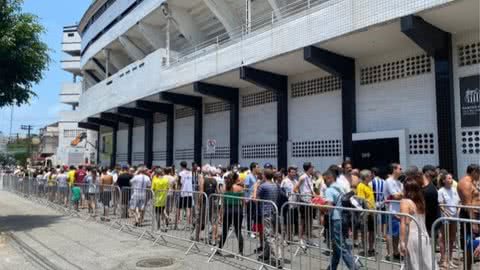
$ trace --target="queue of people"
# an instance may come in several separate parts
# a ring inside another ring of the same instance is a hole
[[[287,245],[294,241],[294,236],[298,236],[298,245],[303,249],[318,246],[311,238],[313,223],[317,221],[325,228],[325,238],[331,250],[330,269],[336,269],[341,259],[349,269],[359,269],[360,265],[353,258],[352,249],[363,244],[363,257],[376,257],[375,245],[376,233],[380,231],[387,243],[387,261],[398,262],[405,256],[407,269],[431,269],[435,259],[429,251],[434,236],[441,255],[437,265],[442,269],[457,268],[460,261],[453,258],[453,249],[462,247],[456,246],[457,225],[452,223],[435,227],[432,235],[433,224],[440,217],[456,217],[475,220],[480,220],[480,166],[476,164],[469,165],[465,175],[457,183],[449,172],[427,164],[424,168],[410,167],[405,170],[397,162],[389,165],[387,179],[382,179],[377,168],[357,170],[349,160],[340,165],[332,165],[321,174],[310,162],[303,163],[301,175],[298,168],[293,166],[278,170],[268,163],[262,167],[257,163],[251,163],[248,168],[237,166],[226,168],[207,165],[201,167],[194,164],[191,169],[183,160],[178,171],[173,167],[147,169],[143,166],[133,167],[125,166],[112,168],[78,167],[60,167],[34,171],[33,176],[40,190],[46,190],[49,200],[57,200],[67,205],[70,199],[75,208],[84,207],[93,212],[97,206],[96,193],[104,208],[103,219],[108,220],[108,209],[117,195],[112,195],[112,188],[116,186],[121,190],[120,212],[123,218],[134,218],[134,226],[141,226],[144,221],[145,208],[149,200],[153,202],[156,228],[165,232],[173,227],[175,231],[180,220],[186,218],[185,229],[193,231],[192,240],[199,240],[200,232],[206,229],[205,222],[210,223],[211,244],[218,246],[218,256],[226,240],[228,232],[232,227],[238,241],[238,254],[244,254],[243,226],[247,228],[249,237],[258,238],[259,244],[254,251],[260,260],[282,259],[283,255],[279,243]],[[464,247],[464,269],[471,269],[474,258],[480,257],[480,231],[477,225],[465,226],[461,233]],[[346,216],[345,207],[384,211],[382,215],[367,214],[360,218],[354,215]],[[210,206],[207,210],[204,198],[195,195],[196,191],[206,195]],[[213,194],[222,194],[223,202],[218,200]],[[146,190],[152,190],[153,198],[148,197]],[[479,207],[476,209],[466,209],[461,206]],[[17,176],[25,172],[17,169]],[[222,211],[216,211],[213,207],[221,207]],[[414,216],[416,223],[406,216]],[[282,224],[276,224],[280,215]],[[419,257],[419,249],[424,252]],[[352,200],[358,202],[351,206]],[[216,233],[221,227],[221,234]],[[195,212],[196,205],[200,210]]]

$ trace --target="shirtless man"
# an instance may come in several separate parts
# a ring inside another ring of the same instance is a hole
[[[462,205],[469,206],[480,206],[480,166],[477,164],[472,164],[467,167],[467,175],[465,176],[459,181],[457,189]],[[466,224],[466,226],[462,227],[462,240],[470,244],[474,237],[469,233],[472,232],[478,234],[479,232],[478,226],[473,226],[472,229],[470,224]],[[473,210],[461,209],[460,214],[460,218],[467,219],[472,219],[479,218],[478,216],[479,214],[477,210]],[[465,259],[466,263],[463,268],[467,270],[472,270],[472,264],[473,260],[472,255],[472,248],[467,247],[465,253]],[[477,247],[473,252],[477,255],[480,251],[480,247]],[[466,244],[462,242],[462,246],[466,246]]]

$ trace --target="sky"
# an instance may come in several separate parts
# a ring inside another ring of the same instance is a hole
[[[26,133],[20,129],[20,125],[33,125],[35,133],[42,127],[46,125],[57,121],[59,111],[64,110],[68,110],[72,107],[66,105],[62,105],[59,101],[59,94],[62,82],[72,82],[72,74],[62,70],[60,61],[64,55],[61,50],[61,45],[63,30],[63,26],[72,25],[77,23],[92,1],[93,0],[24,0],[23,11],[32,13],[38,16],[41,24],[45,27],[46,31],[42,38],[51,50],[50,52],[51,62],[47,71],[45,71],[43,79],[39,84],[34,86],[33,89],[38,96],[30,100],[30,104],[19,107],[14,107],[13,112],[13,116],[12,133]],[[0,130],[3,134],[8,135],[10,131],[10,120],[11,108],[0,108]]]

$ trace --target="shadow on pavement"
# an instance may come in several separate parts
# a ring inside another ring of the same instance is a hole
[[[27,231],[36,228],[41,227],[45,227],[53,223],[55,223],[62,218],[61,216],[51,215],[10,215],[6,216],[0,216],[0,231]]]

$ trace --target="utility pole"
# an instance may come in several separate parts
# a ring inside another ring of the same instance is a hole
[[[27,132],[27,157],[30,158],[31,152],[31,141],[30,134],[31,136],[31,131],[33,128],[33,126],[31,125],[21,125],[21,130],[26,130]]]

